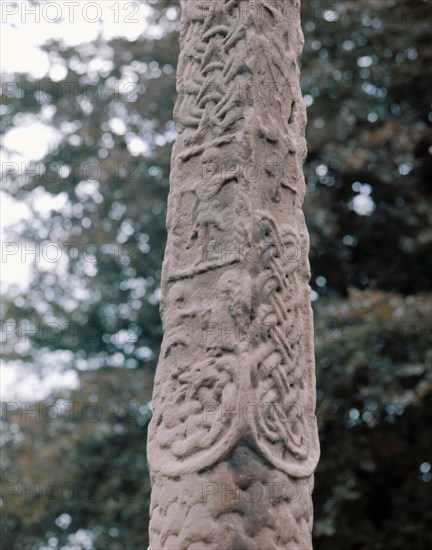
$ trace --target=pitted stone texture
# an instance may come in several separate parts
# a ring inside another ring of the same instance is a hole
[[[313,483],[312,477],[304,479],[291,479],[262,460],[249,446],[240,442],[231,452],[227,459],[218,463],[215,467],[200,473],[193,473],[177,478],[163,478],[163,490],[154,485],[151,513],[152,543],[151,548],[162,548],[172,550],[210,550],[225,549],[248,550],[302,550],[310,548],[310,533],[312,526],[312,509],[310,496]],[[168,493],[172,498],[165,498]]]
[[[309,296],[309,241],[302,210],[305,187],[302,167],[306,154],[305,132],[306,110],[300,91],[297,61],[303,46],[299,0],[186,0],[183,4],[177,84],[178,96],[174,113],[178,134],[173,150],[167,224],[168,238],[163,268],[161,310],[164,332],[153,397],[154,414],[149,429],[148,456],[153,481],[150,549],[253,548],[310,548],[312,478],[319,454],[316,420],[312,314]],[[230,502],[221,496],[225,484],[242,491],[245,502]],[[297,495],[282,494],[277,498],[268,492],[286,483]],[[203,501],[198,488],[206,484],[207,489],[220,488]],[[253,502],[248,492],[260,488],[263,493]]]

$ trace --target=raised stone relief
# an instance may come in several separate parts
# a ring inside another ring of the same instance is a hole
[[[151,510],[150,549],[259,548],[310,548],[312,519],[311,494],[319,450],[315,412],[315,385],[312,314],[309,295],[308,237],[302,209],[305,187],[302,167],[306,154],[305,137],[306,112],[299,88],[298,58],[303,47],[299,0],[186,0],[182,3],[181,50],[177,73],[178,97],[174,113],[178,133],[172,156],[171,185],[168,208],[168,239],[163,269],[161,306],[164,334],[153,394],[154,415],[149,428],[148,455],[153,485]],[[245,499],[254,485],[262,489],[262,499],[243,506],[221,497],[221,489],[226,481]],[[295,488],[296,499],[282,492],[277,498],[270,491],[271,483]]]

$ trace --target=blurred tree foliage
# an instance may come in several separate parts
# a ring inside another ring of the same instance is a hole
[[[178,52],[178,1],[148,1],[150,26],[134,41],[118,38],[68,47],[59,40],[45,44],[53,66],[62,65],[68,73],[60,83],[47,76],[33,83],[26,74],[5,75],[16,87],[12,93],[3,87],[3,132],[36,118],[61,131],[62,140],[43,160],[35,175],[11,176],[7,191],[30,206],[33,215],[14,228],[16,243],[60,243],[64,254],[59,262],[34,263],[32,284],[27,291],[10,288],[2,312],[3,320],[16,328],[4,341],[4,357],[44,373],[54,360],[79,373],[80,389],[55,393],[44,401],[19,405],[3,403],[2,475],[3,479],[2,548],[16,550],[45,548],[135,550],[147,547],[149,483],[145,457],[146,430],[150,414],[151,385],[161,337],[158,309],[160,272],[165,240],[165,222],[171,148],[175,135],[172,113],[175,96],[175,69]],[[306,214],[310,230],[317,354],[318,410],[322,448],[315,489],[315,548],[426,549],[429,542],[427,524],[432,518],[427,498],[431,480],[432,400],[430,340],[430,188],[428,179],[432,166],[432,120],[430,83],[432,59],[430,2],[419,0],[405,2],[396,0],[318,1],[303,2],[303,25],[306,43],[302,60],[302,86],[309,113]],[[46,193],[60,201],[47,215],[37,207],[37,198]],[[51,259],[54,249],[42,248]]]

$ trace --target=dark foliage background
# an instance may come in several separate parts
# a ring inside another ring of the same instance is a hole
[[[62,132],[61,143],[42,160],[47,173],[28,178],[10,177],[5,191],[28,204],[41,189],[53,196],[65,193],[66,205],[43,217],[37,210],[13,229],[15,242],[75,243],[77,254],[49,271],[34,263],[30,289],[23,291],[12,285],[4,299],[3,322],[37,327],[36,334],[21,339],[19,330],[3,340],[4,359],[26,365],[29,372],[49,373],[49,357],[61,357],[66,368],[78,372],[80,389],[58,391],[33,405],[40,414],[29,414],[4,402],[2,429],[2,548],[12,550],[57,548],[134,550],[146,548],[150,488],[146,463],[146,434],[153,377],[162,333],[158,311],[160,271],[165,240],[165,223],[171,149],[174,136],[175,67],[178,54],[178,2],[148,0],[150,22],[160,30],[156,38],[144,30],[137,40],[102,39],[72,48],[53,40],[44,46],[52,61],[68,68],[64,82],[81,89],[88,84],[98,85],[99,100],[90,102],[83,92],[72,98],[47,76],[37,83],[46,93],[3,93],[3,134],[20,122],[24,113],[41,118],[46,106],[52,106],[50,124]],[[308,158],[305,165],[307,192],[305,207],[311,238],[319,419],[322,455],[316,475],[314,544],[316,549],[425,549],[430,547],[432,435],[430,227],[432,149],[431,72],[432,60],[431,1],[372,0],[303,1],[303,26],[306,42],[302,62],[302,88],[308,107]],[[95,56],[112,62],[110,69],[88,70]],[[4,75],[23,89],[29,82],[29,74]],[[140,155],[132,145],[138,138],[147,144],[147,152]],[[100,167],[99,173],[82,177],[89,165]],[[69,172],[54,164],[79,167]]]

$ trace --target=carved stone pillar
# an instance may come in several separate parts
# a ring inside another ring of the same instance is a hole
[[[305,187],[302,165],[306,155],[305,131],[306,109],[300,92],[298,60],[303,46],[299,0],[184,0],[182,13],[175,116],[178,134],[173,150],[168,215],[168,240],[163,268],[161,309],[164,326],[164,337],[156,376],[153,400],[154,415],[149,428],[148,455],[152,481],[150,544],[151,550],[256,549],[311,549],[313,474],[319,454],[315,409],[315,386],[312,314],[309,291],[308,235],[302,210]]]

